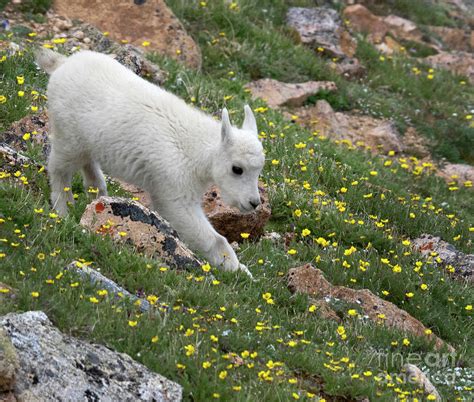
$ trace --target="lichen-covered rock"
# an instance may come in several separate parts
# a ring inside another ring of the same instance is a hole
[[[148,49],[164,54],[183,62],[189,67],[200,68],[201,64],[201,55],[199,47],[187,33],[183,26],[163,0],[132,1],[114,0],[77,0],[72,2],[68,0],[54,0],[54,9],[58,14],[66,16],[72,19],[79,19],[95,25],[103,31],[107,31],[112,38],[118,41],[125,40],[134,45],[140,45],[144,42],[148,42]]]
[[[310,8],[294,7],[290,7],[287,14],[287,24],[298,32],[302,43],[312,47],[323,47],[325,52],[328,52],[331,56],[342,58],[355,56],[356,43],[342,25],[341,19],[337,11],[331,8],[319,7]]]
[[[435,401],[442,401],[441,397],[439,393],[435,387],[424,373],[423,371],[416,366],[412,364],[407,363],[402,367],[402,371],[406,376],[408,381],[414,382],[420,386],[424,390],[427,395],[433,395]]]
[[[444,347],[453,352],[454,348],[432,333],[428,335],[425,332],[427,328],[422,323],[405,311],[399,308],[391,302],[386,301],[375,295],[370,291],[366,289],[357,290],[341,286],[335,286],[325,279],[322,271],[314,268],[310,263],[306,265],[290,269],[288,273],[288,287],[291,292],[305,293],[318,300],[325,301],[336,299],[342,300],[348,303],[357,304],[368,318],[373,321],[391,328],[397,329],[418,337],[425,337],[432,341],[438,350]]]
[[[0,325],[13,346],[18,357],[19,363],[13,392],[18,400],[39,401],[54,400],[77,401],[116,401],[120,400],[139,401],[177,401],[182,399],[182,387],[158,374],[152,372],[125,354],[113,351],[101,345],[91,343],[63,334],[55,328],[44,313],[39,311],[31,311],[21,314],[9,314],[0,318]]]
[[[302,83],[285,83],[269,78],[265,78],[250,83],[245,86],[250,90],[253,98],[260,98],[266,101],[271,108],[282,106],[302,106],[305,101],[311,96],[316,94],[321,91],[333,91],[337,89],[335,82],[325,81],[310,81]]]
[[[457,250],[454,246],[438,237],[427,234],[423,234],[418,238],[411,241],[414,249],[419,252],[434,263],[438,257],[441,259],[441,265],[448,268],[453,268],[448,270],[455,278],[464,280],[470,282],[474,282],[474,254],[466,254]],[[436,253],[436,257],[434,257],[432,253]]]
[[[80,223],[96,233],[110,236],[114,241],[132,244],[140,252],[150,257],[155,257],[176,268],[200,267],[202,264],[180,239],[176,231],[171,227],[169,223],[157,214],[135,201],[117,197],[101,197],[88,205],[81,219]]]
[[[259,185],[260,199],[261,203],[254,212],[246,214],[241,213],[237,208],[230,207],[223,202],[221,198],[219,188],[213,187],[204,195],[203,204],[203,208],[205,213],[215,230],[225,237],[230,242],[241,242],[243,239],[240,233],[249,233],[248,239],[254,240],[263,235],[264,227],[271,215],[271,210],[265,188],[261,184]]]

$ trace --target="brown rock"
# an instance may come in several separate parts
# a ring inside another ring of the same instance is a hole
[[[360,4],[357,4],[346,7],[343,11],[343,18],[349,20],[349,28],[355,31],[368,34],[368,39],[375,43],[380,43],[383,39],[389,30],[389,28],[382,18],[377,16],[372,13],[364,6]]]
[[[271,215],[271,211],[267,194],[262,184],[259,187],[261,203],[254,212],[247,214],[242,214],[238,209],[230,207],[223,203],[219,191],[216,187],[212,187],[205,195],[203,201],[203,209],[212,225],[218,233],[226,237],[229,242],[242,242],[241,233],[250,233],[249,239],[255,239],[261,236],[265,225]]]
[[[457,182],[461,184],[467,181],[474,183],[474,166],[466,164],[460,164],[446,163],[437,173],[442,177],[448,182],[452,182],[453,181]]]
[[[457,250],[454,246],[438,237],[427,234],[423,234],[418,238],[413,240],[412,243],[413,248],[424,256],[430,261],[436,264],[436,261],[432,255],[432,253],[436,253],[436,259],[438,256],[441,260],[441,266],[446,267],[450,266],[454,268],[452,275],[454,278],[464,280],[473,283],[474,281],[474,254],[466,254]]]
[[[336,298],[350,303],[357,304],[372,321],[383,324],[388,327],[397,329],[418,337],[425,337],[434,342],[436,349],[441,349],[444,345],[451,351],[455,351],[452,347],[433,334],[427,335],[425,333],[426,327],[419,321],[406,312],[390,302],[384,300],[375,295],[370,291],[366,289],[356,290],[342,286],[334,286],[325,279],[322,271],[314,268],[310,263],[300,267],[290,269],[288,276],[288,287],[291,292],[306,293],[319,300],[327,298]],[[380,319],[378,314],[384,314],[385,319]]]
[[[473,32],[466,31],[462,29],[456,28],[443,27],[435,26],[430,26],[429,28],[431,32],[435,34],[439,37],[447,51],[455,50],[460,51],[464,51],[468,52],[474,50],[473,36]]]
[[[474,54],[466,52],[456,51],[458,52],[442,52],[436,55],[430,56],[424,59],[427,63],[436,68],[443,68],[449,70],[455,74],[462,75],[466,76],[470,82],[474,84]]]
[[[380,149],[386,151],[393,150],[397,152],[402,152],[404,148],[399,135],[393,124],[387,120],[381,120],[368,116],[364,116],[339,112],[335,112],[327,101],[323,100],[318,100],[315,106],[298,109],[296,113],[300,118],[299,121],[310,129],[330,138],[342,140],[348,140],[355,144],[361,141],[373,151]]]
[[[365,75],[367,69],[360,63],[358,59],[354,58],[345,58],[335,62],[333,61],[330,62],[330,67],[337,71],[341,75],[345,76],[347,78],[359,78]]]
[[[249,214],[243,214],[238,209],[230,207],[224,204],[220,197],[220,192],[216,186],[212,187],[207,191],[203,197],[203,209],[207,217],[215,229],[231,243],[236,241],[239,242],[243,241],[240,233],[250,233],[249,239],[253,240],[259,238],[263,233],[263,229],[271,214],[271,210],[269,204],[267,194],[262,184],[259,188],[262,204],[253,212]],[[134,198],[138,198],[138,202],[147,207],[152,209],[151,200],[149,194],[133,185],[118,181],[123,189],[130,192]]]
[[[391,34],[398,38],[407,40],[418,41],[422,41],[422,35],[420,31],[415,23],[407,19],[394,15],[390,15],[383,18],[383,22],[387,25]]]
[[[191,266],[200,267],[202,264],[180,239],[176,231],[170,226],[168,222],[154,212],[134,201],[117,197],[101,197],[88,205],[79,223],[98,234],[110,236],[114,241],[131,244],[140,252],[150,257],[155,257],[174,267],[183,268]]]
[[[149,42],[149,49],[177,59],[194,68],[201,68],[201,56],[199,48],[194,41],[186,32],[182,24],[165,4],[164,0],[133,1],[111,0],[79,0],[72,2],[68,0],[54,0],[54,9],[57,13],[73,19],[79,19],[96,25],[103,31],[108,31],[111,37],[117,40],[125,40],[136,45],[140,45],[145,41]]]
[[[339,40],[340,46],[342,51],[347,57],[352,58],[354,57],[357,49],[357,42],[350,34],[347,30],[340,30],[339,33]]]
[[[420,158],[425,158],[430,156],[430,153],[427,139],[419,134],[414,127],[409,127],[403,135],[402,140],[405,149],[405,153],[413,155]]]
[[[253,98],[260,98],[266,101],[269,106],[273,108],[280,106],[300,106],[311,96],[316,94],[321,91],[333,91],[337,89],[335,83],[330,81],[312,81],[301,83],[285,83],[269,78],[265,78],[250,83],[245,86],[250,90]]]
[[[387,35],[379,45],[378,43],[375,47],[381,52],[387,55],[391,55],[395,53],[400,53],[402,50],[402,46],[394,39],[390,36]]]

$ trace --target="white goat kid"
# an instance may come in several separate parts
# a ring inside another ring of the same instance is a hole
[[[84,50],[68,58],[44,48],[37,52],[37,63],[51,75],[47,90],[52,146],[48,163],[53,207],[63,216],[68,213],[67,202],[73,202],[72,194],[64,188],[70,187],[73,174],[82,168],[85,187],[97,187],[100,195],[107,195],[107,188],[101,168],[110,175],[141,187],[150,193],[154,208],[172,225],[191,248],[201,251],[211,264],[232,271],[240,269],[249,273],[246,267],[239,263],[237,256],[225,238],[214,230],[201,208],[202,196],[212,183],[220,188],[224,201],[246,213],[254,210],[260,204],[258,177],[264,165],[263,149],[258,137],[256,120],[249,106],[245,105],[245,119],[241,129],[232,127],[227,110],[223,108],[221,124],[174,95],[142,79],[108,56]]]

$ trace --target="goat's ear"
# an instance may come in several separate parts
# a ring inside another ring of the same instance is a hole
[[[244,121],[242,127],[243,130],[247,130],[252,131],[257,135],[258,135],[257,125],[256,120],[252,111],[249,105],[245,105],[244,108],[245,116]]]
[[[222,121],[221,132],[222,142],[227,142],[230,140],[231,136],[231,122],[230,124],[229,114],[226,108],[223,108],[222,113]]]

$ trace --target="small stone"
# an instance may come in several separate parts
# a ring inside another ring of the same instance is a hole
[[[84,39],[85,35],[84,32],[79,30],[80,31],[75,31],[73,35],[73,37],[79,40],[80,40]]]
[[[87,44],[90,44],[91,43],[91,39],[88,37],[84,37],[83,42]]]

